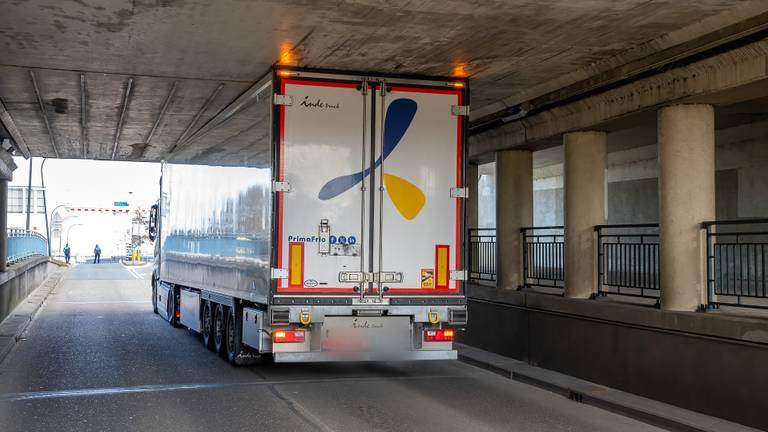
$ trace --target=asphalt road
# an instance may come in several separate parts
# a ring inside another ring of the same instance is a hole
[[[190,331],[172,328],[150,310],[149,266],[130,271],[118,264],[83,265],[70,269],[10,355],[0,365],[0,431],[233,431],[248,430],[283,431],[638,431],[659,430],[652,426],[564,398],[555,394],[458,362],[420,362],[389,364],[272,364],[236,369],[204,348],[199,336]]]

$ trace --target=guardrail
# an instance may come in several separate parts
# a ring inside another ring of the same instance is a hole
[[[469,273],[469,279],[477,280],[496,281],[496,228],[471,228],[468,230],[469,246],[468,251]]]
[[[716,308],[720,305],[732,305],[762,308],[768,308],[768,219],[748,219],[744,220],[712,221],[702,223],[702,227],[706,232],[707,268],[707,277],[708,287],[707,294],[708,307]]]
[[[611,294],[658,299],[660,298],[660,285],[659,228],[658,224],[617,224],[615,225],[599,225],[595,227],[598,244],[598,279],[597,294],[603,296]]]
[[[527,227],[521,228],[521,234],[523,241],[523,287],[563,288],[565,271],[564,226],[544,226],[542,227]]]
[[[6,264],[13,264],[33,256],[43,256],[47,255],[47,240],[43,235],[34,231],[16,228],[9,228],[7,231],[8,240],[7,247],[7,255]]]

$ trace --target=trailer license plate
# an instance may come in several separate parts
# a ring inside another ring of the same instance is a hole
[[[361,351],[374,351],[409,350],[411,346],[410,317],[330,317],[326,316],[323,323],[322,340],[323,351],[344,351],[348,352]]]

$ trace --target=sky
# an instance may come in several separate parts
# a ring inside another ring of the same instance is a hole
[[[114,202],[128,202],[130,211],[139,208],[148,210],[157,200],[159,193],[160,163],[121,162],[67,159],[49,159],[44,163],[43,172],[47,194],[48,216],[59,205],[75,207],[115,208]],[[68,231],[72,254],[91,255],[94,247],[98,242],[104,256],[118,255],[123,253],[119,246],[121,236],[130,226],[130,215],[114,215],[110,212],[101,214],[66,212],[63,207],[56,210],[61,217],[75,216],[65,220],[63,229],[65,240]],[[19,157],[13,157],[18,167],[13,173],[11,186],[27,186],[29,175],[29,161]],[[33,158],[32,187],[41,186],[41,158]],[[25,215],[9,215],[8,227],[25,225]],[[44,219],[42,213],[30,224],[36,226],[41,233],[45,234]],[[52,244],[53,253],[57,251],[58,244]]]

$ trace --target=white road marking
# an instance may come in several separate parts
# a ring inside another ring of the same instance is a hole
[[[143,279],[143,276],[141,275],[132,268],[124,265],[123,266],[134,278],[139,279]]]
[[[346,382],[371,382],[414,381],[437,379],[459,379],[468,377],[457,375],[426,375],[424,376],[402,376],[352,377],[306,379],[288,380],[270,380],[246,382],[206,383],[198,383],[155,385],[145,385],[125,387],[92,388],[46,391],[38,391],[0,394],[0,402],[6,402],[81,397],[102,396],[132,393],[148,393],[187,390],[212,389],[228,387],[258,386],[304,384],[316,384]]]

